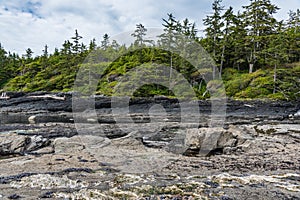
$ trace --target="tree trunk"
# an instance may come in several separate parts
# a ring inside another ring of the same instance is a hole
[[[273,94],[277,93],[276,92],[276,86],[277,72],[277,63],[276,63],[275,62],[274,71],[274,81]],[[275,54],[276,62],[277,62],[277,54],[276,56]]]
[[[225,52],[225,45],[223,45],[222,53],[221,58],[221,62],[219,74],[219,78],[221,79],[222,78],[221,75],[222,77],[222,72],[224,63],[224,59],[225,55],[224,56]]]
[[[170,67],[169,82],[169,91],[172,91],[173,90],[172,81],[172,72],[173,68],[172,70],[173,65],[173,61],[172,54],[171,52],[170,63]],[[168,92],[169,95],[172,95],[170,94],[172,93]]]
[[[249,65],[249,73],[253,73],[254,63],[255,62],[254,59],[254,54],[252,51],[249,58],[247,58]],[[255,53],[255,50],[254,51]]]
[[[251,63],[249,65],[249,73],[253,73],[253,69],[254,65],[255,64]]]
[[[276,92],[276,84],[277,74],[276,69],[277,67],[275,63],[274,74],[274,81],[273,94],[277,93]]]

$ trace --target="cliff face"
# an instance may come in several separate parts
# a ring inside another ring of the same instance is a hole
[[[81,199],[85,198],[104,199],[118,199],[122,198],[135,199],[173,198],[182,199],[186,198],[227,199],[300,199],[299,171],[300,167],[299,145],[300,139],[300,119],[297,113],[300,109],[300,102],[268,101],[227,101],[225,119],[222,127],[211,127],[212,101],[197,101],[200,113],[198,120],[194,120],[191,104],[186,105],[187,112],[184,117],[181,113],[179,100],[160,97],[149,99],[136,99],[130,100],[127,114],[118,113],[111,108],[111,99],[106,97],[95,97],[95,109],[82,107],[72,114],[72,94],[66,93],[49,94],[45,93],[8,93],[9,99],[0,99],[0,168],[0,197],[5,198],[66,198]]]

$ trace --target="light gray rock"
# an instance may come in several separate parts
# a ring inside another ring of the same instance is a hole
[[[28,122],[31,124],[35,124],[36,123],[35,119],[36,121],[36,116],[31,116],[28,118]]]
[[[198,150],[200,149],[204,139],[205,139],[206,134],[198,129],[187,129],[186,134],[185,142],[185,146],[192,150]]]
[[[45,138],[44,138],[40,135],[35,135],[30,137],[30,142],[28,146],[26,148],[27,151],[31,152],[43,147],[48,146],[49,143],[50,145],[50,143],[49,139]]]
[[[209,155],[211,153],[216,150],[220,151],[222,152],[225,148],[227,153],[237,149],[236,147],[240,146],[248,140],[253,140],[252,136],[249,133],[252,131],[245,131],[246,127],[242,129],[238,128],[232,125],[229,129],[225,129],[220,127],[212,128],[188,129],[187,129],[186,133],[185,142],[186,152],[183,154],[199,154],[203,156]],[[249,129],[251,128],[246,128]]]
[[[192,152],[196,153],[195,152],[199,153],[204,156],[208,154],[213,150],[217,148],[218,148],[218,141],[220,137],[224,130],[221,128],[201,128],[199,129],[187,129],[186,133],[185,142],[185,146],[187,150],[184,154],[191,154]]]
[[[19,135],[15,133],[10,133],[6,134],[0,135],[0,155],[7,156],[7,155],[18,154],[22,154],[26,151],[26,147],[29,145],[31,140],[30,137],[26,136]]]
[[[101,148],[111,143],[109,139],[97,136],[89,135],[84,135],[82,136],[76,136],[69,138],[66,137],[60,138],[55,139],[53,144],[54,144],[55,153],[59,154],[60,153],[74,153],[82,151],[84,149],[94,149]]]
[[[200,130],[203,131],[208,131],[205,133],[205,137],[202,144],[201,145],[200,152],[199,152],[201,156],[206,156],[210,154],[213,150],[216,150],[221,147],[218,146],[218,142],[220,138],[220,137],[223,133],[222,129],[220,128],[214,128],[212,129]]]
[[[16,154],[19,154],[30,153],[50,145],[50,140],[41,136],[35,136],[37,135],[31,136],[21,135],[14,133],[5,133],[7,134],[0,135],[0,155],[5,156]]]
[[[295,133],[299,132],[300,128],[300,124],[279,124],[275,125],[270,124],[266,125],[259,125],[254,127],[254,128],[258,134],[275,135],[285,135],[291,133]]]
[[[230,125],[228,131],[228,132],[232,133],[233,137],[237,139],[237,143],[236,146],[242,145],[245,141],[251,140],[255,139],[253,138],[258,135],[253,127],[247,126],[241,126],[237,127],[237,126]]]
[[[48,146],[37,150],[30,152],[33,154],[40,154],[38,155],[45,154],[50,154],[54,153],[54,148],[51,144],[51,146]]]
[[[218,140],[217,147],[218,148],[222,148],[222,149],[226,147],[232,147],[236,146],[237,140],[238,139],[233,138],[233,135],[227,132],[225,132],[221,134]]]

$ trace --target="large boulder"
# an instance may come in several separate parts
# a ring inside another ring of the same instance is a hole
[[[247,140],[251,140],[252,136],[250,132],[236,127],[230,127],[227,129],[220,127],[216,127],[214,128],[187,129],[186,132],[184,145],[186,150],[184,153],[186,155],[200,155],[205,156],[210,155],[217,152],[220,153],[229,152],[229,150],[233,149],[238,146],[243,145]]]

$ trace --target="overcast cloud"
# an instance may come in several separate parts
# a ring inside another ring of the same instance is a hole
[[[211,12],[211,4],[213,0],[162,0],[158,1],[152,0],[85,0],[49,0],[45,1],[33,0],[0,0],[0,42],[4,48],[12,52],[16,52],[22,55],[27,48],[31,48],[36,54],[41,54],[44,45],[49,45],[51,52],[55,47],[61,48],[62,43],[74,35],[74,30],[78,29],[79,33],[84,37],[83,42],[88,44],[91,39],[95,38],[99,44],[104,34],[114,35],[126,31],[132,31],[137,23],[141,23],[148,27],[157,27],[161,28],[162,18],[166,18],[168,13],[173,13],[178,20],[188,18],[192,21],[196,22],[198,29],[203,29],[202,20],[205,16]],[[300,8],[300,0],[290,0],[286,1],[278,0],[271,1],[281,8],[276,17],[280,19],[286,19],[288,11]],[[239,0],[223,0],[223,4],[227,7],[231,4],[237,11],[243,5],[247,5],[251,1],[243,1],[243,3]]]

